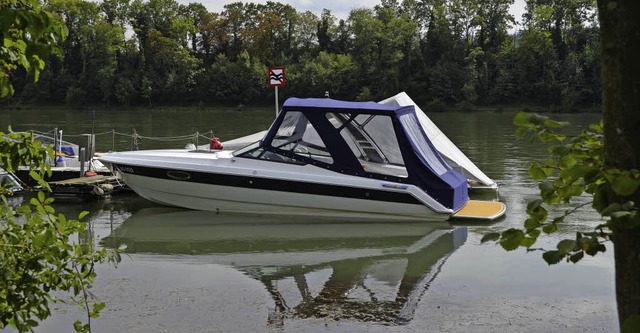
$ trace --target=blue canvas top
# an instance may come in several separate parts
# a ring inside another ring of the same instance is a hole
[[[283,105],[284,108],[295,108],[300,109],[304,108],[321,109],[332,109],[344,112],[351,110],[357,112],[364,112],[374,114],[392,114],[398,111],[409,108],[413,109],[413,106],[398,106],[386,105],[370,101],[366,102],[344,101],[327,98],[297,98],[293,97],[286,100]]]
[[[417,117],[414,106],[397,106],[380,104],[375,102],[363,102],[343,101],[326,98],[289,98],[284,102],[282,110],[260,144],[264,149],[300,162],[316,165],[338,172],[358,176],[417,185],[443,205],[454,210],[460,209],[468,200],[467,179],[449,166],[432,144]],[[406,168],[407,176],[383,174],[365,170],[363,164],[395,165]],[[294,148],[287,148],[298,146],[301,142],[325,156],[315,158],[309,154],[296,152]],[[366,151],[372,154],[379,153],[385,149],[380,155],[384,159],[370,160]],[[399,164],[387,159],[385,155],[401,156]],[[375,127],[371,118],[379,119],[378,125],[385,125]],[[390,147],[388,142],[395,143]]]

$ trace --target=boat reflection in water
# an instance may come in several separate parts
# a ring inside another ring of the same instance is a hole
[[[467,231],[463,226],[455,228],[446,223],[376,223],[323,220],[303,221],[278,217],[264,217],[236,215],[217,215],[213,212],[196,211],[162,207],[140,209],[102,241],[104,246],[122,249],[126,253],[151,253],[177,255],[192,255],[200,262],[228,265],[261,282],[272,297],[275,306],[269,315],[269,324],[279,326],[288,318],[322,318],[338,320],[353,320],[386,324],[403,324],[412,320],[416,306],[448,257],[466,241]]]

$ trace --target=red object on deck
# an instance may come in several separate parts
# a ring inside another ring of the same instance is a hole
[[[93,171],[88,171],[86,172],[85,172],[84,176],[87,177],[97,176],[97,173]]]
[[[215,137],[211,139],[211,143],[210,148],[213,150],[221,150],[223,149],[223,145],[220,143],[220,139],[216,137]]]

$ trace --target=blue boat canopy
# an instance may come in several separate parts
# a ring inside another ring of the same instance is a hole
[[[326,98],[289,98],[285,102],[281,111],[257,149],[239,152],[243,156],[277,161],[287,163],[312,164],[341,173],[399,183],[412,184],[420,187],[444,206],[453,210],[459,210],[468,200],[467,180],[447,164],[430,141],[419,121],[414,106],[397,106],[380,104],[375,102],[360,102],[342,101]]]

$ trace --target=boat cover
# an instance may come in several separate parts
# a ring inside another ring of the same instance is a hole
[[[342,119],[358,123],[361,116],[362,123],[371,122],[369,133],[380,150],[396,150],[395,154],[400,155],[408,174],[406,179],[396,179],[400,182],[408,182],[418,186],[444,206],[453,210],[459,210],[468,200],[467,179],[449,166],[436,149],[421,125],[414,106],[386,105],[374,102],[356,102],[342,101],[325,98],[290,98],[285,101],[282,110],[260,145],[270,149],[278,149],[270,144],[277,136],[280,126],[284,123],[292,132],[305,131],[307,127],[306,123],[286,125],[290,118],[286,113],[301,112],[308,122],[312,124],[321,140],[334,158],[333,162],[325,164],[326,168],[336,171],[358,175],[363,173],[361,163],[336,129],[336,125],[327,120],[328,113],[347,115]],[[371,120],[368,115],[383,115],[391,117],[375,117],[380,120]],[[393,164],[394,157],[390,156],[384,163]]]
[[[493,180],[487,176],[452,142],[415,103],[405,92],[402,92],[379,103],[387,105],[406,106],[413,105],[416,110],[416,114],[421,124],[430,140],[439,152],[445,159],[452,168],[461,173],[467,178],[478,182],[486,187],[492,188],[496,188],[497,184]]]

